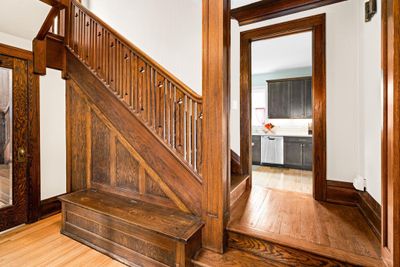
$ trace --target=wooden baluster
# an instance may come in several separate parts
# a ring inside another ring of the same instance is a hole
[[[197,163],[197,171],[201,176],[202,164],[202,121],[203,117],[202,108],[202,104],[198,104],[197,107],[197,129],[196,133],[197,145],[196,149],[197,151],[197,155],[196,159]]]
[[[191,148],[191,164],[194,169],[196,165],[196,118],[197,108],[197,104],[195,101],[191,100],[192,105],[191,106]]]
[[[146,122],[149,123],[150,123],[151,118],[150,118],[151,100],[150,101],[151,94],[151,90],[152,76],[151,72],[152,68],[149,64],[147,70],[147,76],[146,74],[147,79],[146,88],[146,95],[145,97],[146,101],[145,110],[145,114]]]
[[[186,127],[185,131],[186,151],[186,159],[190,165],[191,163],[191,143],[192,145],[191,138],[191,115],[192,105],[192,101],[186,94],[185,96],[186,102],[185,113],[186,113],[185,117],[186,121],[185,123]]]
[[[170,145],[170,131],[171,125],[170,126],[171,119],[170,121],[171,109],[171,100],[170,102],[171,96],[171,83],[168,79],[166,82],[165,97],[165,116],[164,125],[165,139],[168,145],[169,144]]]
[[[115,37],[112,35],[110,35],[110,39],[108,45],[109,52],[111,56],[110,59],[110,68],[111,74],[110,81],[110,85],[113,91],[116,92],[115,83],[116,76],[115,72],[116,64],[116,55],[115,50],[116,52],[115,45]]]
[[[150,111],[151,115],[150,124],[153,130],[156,130],[156,102],[157,104],[156,97],[156,92],[157,88],[156,83],[156,69],[155,71],[152,67],[151,70],[152,69],[151,74],[152,72],[152,77],[150,90],[151,104],[151,109]]]
[[[170,143],[173,149],[174,147],[175,149],[175,116],[176,108],[175,104],[176,100],[175,95],[176,97],[176,89],[174,85],[172,84],[171,83],[171,87],[170,104],[171,108],[170,113],[171,111],[170,118]]]
[[[131,103],[132,109],[135,111],[137,109],[136,100],[136,93],[137,89],[138,77],[140,74],[138,68],[138,58],[132,51],[132,54],[133,60],[131,61],[133,73],[132,71],[133,76],[132,74],[131,93]]]

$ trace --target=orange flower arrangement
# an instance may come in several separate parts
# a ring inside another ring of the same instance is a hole
[[[264,126],[266,129],[270,131],[271,130],[275,127],[272,123],[266,123]]]

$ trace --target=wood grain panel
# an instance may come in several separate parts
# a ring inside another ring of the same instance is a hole
[[[86,113],[89,112],[89,108],[79,95],[74,87],[68,82],[66,95],[67,95],[67,132],[68,156],[70,164],[67,172],[68,176],[70,191],[75,191],[86,188],[87,168],[86,169],[87,161],[87,157],[86,153],[82,153],[88,145],[87,140],[87,120]]]
[[[115,186],[126,189],[132,191],[139,192],[139,163],[119,141],[116,141],[116,157],[115,155],[116,163],[116,182]],[[113,157],[113,155],[110,156]]]
[[[92,112],[91,130],[92,136],[91,152],[92,168],[92,181],[106,185],[110,185],[110,156],[111,158],[110,149],[110,132],[104,123],[100,120],[96,114]]]

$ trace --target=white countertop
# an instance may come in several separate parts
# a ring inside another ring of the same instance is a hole
[[[258,131],[254,131],[253,130],[252,135],[265,136],[281,136],[286,137],[284,136],[291,137],[311,137],[313,136],[307,133],[309,132],[299,131],[274,131],[270,132]]]

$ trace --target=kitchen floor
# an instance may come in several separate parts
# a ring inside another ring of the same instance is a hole
[[[264,188],[269,188],[295,192],[308,194],[312,194],[312,171],[300,170],[276,167],[262,166],[253,165],[252,178],[253,185],[257,185]]]

